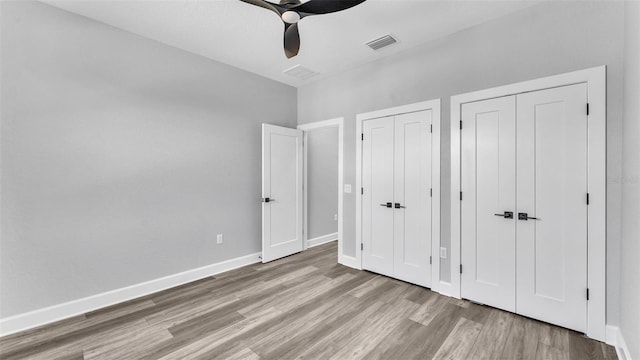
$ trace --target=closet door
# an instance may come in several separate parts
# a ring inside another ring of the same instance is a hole
[[[399,279],[424,286],[431,286],[431,269],[429,259],[431,252],[431,218],[432,220],[430,191],[431,185],[431,136],[429,127],[432,122],[432,110],[424,111],[395,116],[395,131],[394,214],[394,276]]]
[[[517,313],[582,332],[586,332],[587,244],[587,123],[586,107],[587,99],[587,84],[578,84],[523,94],[517,96],[517,159],[518,163],[517,180],[517,193],[519,220],[517,220],[518,249]]]
[[[363,268],[389,276],[393,276],[393,199],[394,193],[393,189],[394,173],[394,117],[387,117],[365,121],[363,125],[363,137],[362,180],[365,191],[362,197],[362,235],[363,243],[362,262]]]
[[[507,214],[515,212],[515,184],[515,105],[515,96],[510,96],[465,104],[462,107],[463,127],[461,133],[461,188],[462,192],[461,213],[461,293],[462,297],[509,311],[515,312],[516,306],[515,290],[516,282],[516,221]]]

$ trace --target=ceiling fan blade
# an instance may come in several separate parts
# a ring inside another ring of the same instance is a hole
[[[297,55],[299,51],[300,45],[300,40],[297,22],[296,24],[289,24],[285,23],[284,40],[284,48],[285,54],[287,58],[291,58]]]
[[[278,5],[262,0],[240,0],[240,1],[260,7],[261,7],[274,12],[278,15],[280,16],[285,10],[284,10]]]
[[[305,15],[324,14],[341,11],[353,7],[362,3],[367,0],[311,0],[291,8],[291,9],[296,11]]]

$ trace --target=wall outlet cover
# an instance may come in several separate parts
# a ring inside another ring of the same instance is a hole
[[[344,184],[344,193],[352,193],[352,188],[351,184]]]
[[[441,247],[440,250],[440,258],[445,259],[447,258],[447,248],[443,247]]]
[[[223,234],[218,234],[216,240],[217,238],[217,244],[222,244],[223,242]]]

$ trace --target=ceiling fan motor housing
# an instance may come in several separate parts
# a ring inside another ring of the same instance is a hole
[[[297,12],[293,11],[287,11],[282,14],[282,20],[286,23],[290,24],[294,24],[298,22],[301,18],[299,14]]]
[[[361,3],[367,0],[310,0],[303,3],[299,0],[281,0],[277,3],[264,0],[239,0],[265,9],[275,13],[280,16],[285,25],[284,38],[284,45],[285,55],[289,58],[296,56],[298,53],[300,45],[300,41],[297,23],[301,18],[312,15],[316,15],[327,14],[348,9]]]

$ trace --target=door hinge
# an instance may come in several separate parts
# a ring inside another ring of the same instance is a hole
[[[590,298],[589,289],[588,287],[586,290],[586,299],[588,302]]]
[[[364,193],[364,189],[365,188],[361,187],[361,195],[365,194]]]
[[[590,203],[590,196],[588,192],[586,195],[586,204],[589,205]]]
[[[361,138],[362,142],[364,139],[364,135],[365,134],[361,133]]]
[[[459,123],[460,130],[462,130],[463,126],[462,123],[463,123],[461,119]]]
[[[459,268],[460,274],[462,274],[463,270],[462,271],[463,268],[461,263]]]
[[[460,200],[461,202],[463,198],[462,191],[460,191]]]
[[[434,189],[430,188],[430,197],[432,197],[432,190]]]
[[[430,125],[430,133],[433,133],[433,125]]]
[[[590,114],[590,110],[589,103],[586,104],[586,110],[588,116]]]
[[[363,243],[361,243],[361,250],[363,250]]]
[[[432,263],[432,256],[430,256],[430,266]]]

